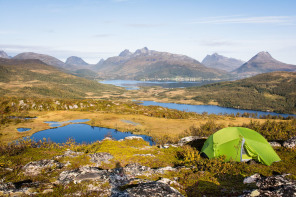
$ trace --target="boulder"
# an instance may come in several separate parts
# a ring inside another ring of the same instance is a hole
[[[59,162],[58,161],[45,159],[46,160],[42,160],[31,162],[25,165],[22,169],[24,170],[24,174],[30,176],[35,176],[41,173],[41,170],[46,169],[53,169],[57,168],[59,169],[63,167],[65,165]]]
[[[114,157],[109,153],[102,152],[100,153],[89,154],[88,156],[91,158],[90,161],[97,164],[97,166],[103,165],[101,164],[104,163],[109,164],[110,162],[109,160],[113,159]]]
[[[254,196],[283,196],[285,197],[296,196],[296,181],[286,178],[287,175],[283,174],[285,175],[279,175],[267,177],[261,177],[256,180],[256,187],[257,185],[258,189],[248,192],[242,196],[249,196],[247,197]]]
[[[129,137],[125,137],[124,140],[134,140],[135,139],[139,140],[143,140],[143,138],[139,136],[127,136]]]
[[[245,178],[243,181],[244,184],[247,184],[254,183],[261,178],[260,174],[257,173],[253,175]]]
[[[283,143],[283,146],[287,148],[295,148],[296,144],[296,136],[293,137],[287,140]]]
[[[200,151],[202,147],[204,144],[204,143],[207,139],[207,137],[191,136],[187,136],[189,137],[185,137],[179,140],[178,145],[180,146],[189,145],[195,148]]]
[[[273,148],[277,148],[281,147],[281,144],[277,142],[269,142],[269,143]]]

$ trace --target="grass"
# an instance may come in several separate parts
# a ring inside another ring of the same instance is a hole
[[[25,136],[29,136],[36,132],[50,128],[48,124],[43,121],[64,121],[78,119],[90,119],[90,121],[84,123],[89,125],[116,129],[123,132],[130,131],[136,134],[143,134],[158,138],[162,138],[168,136],[176,141],[183,135],[186,130],[189,131],[192,126],[197,127],[206,123],[211,119],[215,121],[217,124],[221,124],[225,126],[248,124],[252,119],[248,118],[236,117],[214,116],[212,119],[211,116],[200,116],[199,118],[177,119],[172,119],[152,117],[145,115],[121,114],[104,112],[76,111],[44,111],[40,112],[36,111],[30,111],[25,114],[32,117],[37,116],[38,118],[16,123],[6,124],[0,127],[0,141],[3,143],[7,143]],[[16,130],[20,127],[31,128],[31,131],[21,132]],[[140,124],[135,126],[131,124],[121,121],[123,120],[127,120]],[[260,124],[266,121],[262,119],[257,120]]]

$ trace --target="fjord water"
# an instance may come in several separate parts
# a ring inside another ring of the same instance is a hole
[[[181,88],[188,87],[199,86],[205,83],[210,83],[210,81],[205,82],[197,81],[193,82],[187,81],[179,81],[181,82],[175,81],[145,81],[127,80],[107,80],[98,82],[105,84],[109,84],[121,87],[123,87],[128,90],[134,90],[138,89],[143,86],[160,86],[164,88]]]
[[[152,139],[152,137],[144,135],[136,135],[129,132],[121,132],[114,129],[103,128],[101,127],[96,127],[85,124],[69,124],[69,125],[61,127],[54,128],[41,131],[33,134],[30,138],[36,141],[43,140],[43,138],[50,139],[50,141],[58,143],[65,143],[70,138],[74,139],[76,143],[92,143],[99,140],[103,140],[106,137],[110,137],[116,140],[124,139],[125,137],[132,136],[137,136],[141,137],[151,145],[155,144],[154,143]]]
[[[193,105],[185,104],[167,103],[163,103],[151,101],[140,101],[143,103],[139,103],[145,106],[147,106],[151,105],[165,107],[171,109],[176,109],[181,111],[192,112],[201,113],[206,112],[209,114],[235,114],[239,113],[242,114],[246,112],[246,113],[250,113],[257,114],[257,117],[270,115],[274,116],[278,116],[280,115],[284,117],[292,116],[296,117],[296,115],[292,114],[283,114],[271,112],[267,112],[250,110],[239,109],[222,107],[213,105]]]

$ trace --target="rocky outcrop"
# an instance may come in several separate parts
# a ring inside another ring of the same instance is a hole
[[[259,174],[255,174],[250,177],[245,178],[244,183],[247,184],[251,183],[255,183],[258,188],[243,195],[247,197],[254,196],[275,196],[277,197],[284,196],[288,197],[295,196],[296,192],[296,181],[286,178],[287,175],[281,175],[266,177],[260,176]]]
[[[99,166],[103,163],[108,163],[106,164],[110,163],[109,159],[110,160],[114,158],[110,153],[106,153],[102,152],[100,153],[96,153],[87,155],[90,157],[90,161],[97,164],[97,166]]]
[[[25,165],[22,169],[24,170],[24,174],[28,176],[35,176],[41,173],[41,170],[46,170],[44,169],[52,170],[57,168],[58,169],[62,168],[65,164],[63,164],[57,161],[53,160],[49,160],[45,159],[46,160],[42,160],[31,162]]]
[[[79,183],[82,181],[87,180],[97,180],[104,181],[108,180],[110,173],[108,170],[100,170],[99,168],[95,167],[82,167],[77,169],[68,171],[63,171],[59,176],[57,183],[62,184],[69,184],[70,182]]]
[[[283,143],[283,146],[287,148],[295,148],[296,144],[296,136],[293,137],[287,140]]]
[[[96,185],[90,184],[88,185],[89,191],[98,191],[102,190],[102,185],[104,185],[104,192],[110,196],[116,197],[123,196],[165,196],[177,197],[182,196],[178,191],[169,185],[178,185],[178,183],[169,179],[162,179],[158,181],[150,181],[142,179],[136,178],[139,176],[148,176],[168,170],[176,169],[172,168],[154,169],[134,163],[128,165],[124,167],[119,167],[114,169],[108,170],[103,170],[96,167],[83,167],[73,170],[65,171],[60,174],[58,179],[57,184],[68,184],[72,182],[77,184],[86,181],[95,181]]]

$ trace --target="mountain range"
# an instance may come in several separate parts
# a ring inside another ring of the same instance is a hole
[[[13,57],[12,59],[24,60],[31,59],[37,59],[48,65],[50,65],[72,74],[86,78],[92,79],[96,78],[107,79],[124,79],[147,80],[200,80],[207,79],[211,80],[216,79],[220,79],[224,80],[231,79],[243,78],[262,73],[277,71],[296,71],[296,66],[294,65],[286,64],[274,59],[268,52],[261,52],[257,54],[248,61],[244,63],[243,61],[233,58],[229,58],[216,53],[206,56],[201,63],[194,59],[184,55],[174,54],[166,52],[161,52],[150,50],[146,47],[143,48],[137,50],[133,53],[127,49],[123,51],[117,56],[111,57],[105,60],[101,59],[96,65],[86,63],[82,58],[75,56],[68,57],[65,63],[64,62],[52,56],[30,52],[21,53]],[[4,51],[0,51],[0,57],[5,58],[10,58]]]
[[[106,79],[134,79],[138,80],[143,79],[149,80],[162,79],[191,78],[198,80],[205,79],[218,79],[226,77],[226,73],[220,70],[209,68],[203,65],[198,61],[188,56],[150,50],[146,47],[137,50],[133,53],[126,49],[117,56],[111,57],[97,64],[93,69],[97,71],[99,76]]]
[[[241,66],[241,65],[245,63],[244,61],[233,58],[229,58],[218,54],[216,53],[214,53],[214,54],[206,56],[201,63],[206,66],[211,68],[220,69],[225,71],[230,72]]]

